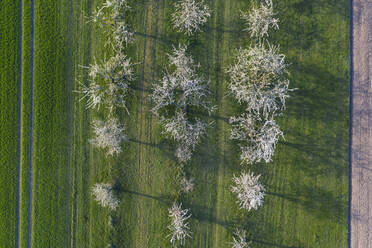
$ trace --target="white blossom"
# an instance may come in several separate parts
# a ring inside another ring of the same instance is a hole
[[[179,144],[176,149],[176,150],[175,154],[179,162],[184,163],[185,163],[190,160],[191,160],[192,156],[192,152],[193,152],[191,148],[185,145],[181,144]]]
[[[207,124],[197,119],[193,122],[187,120],[185,113],[181,111],[177,111],[175,116],[168,119],[164,118],[162,122],[163,122],[164,129],[163,133],[167,135],[178,143],[176,154],[180,162],[185,162],[191,159],[191,155],[202,136],[204,136],[207,128]]]
[[[111,15],[114,20],[118,19],[123,11],[129,10],[130,8],[130,7],[127,0],[106,0],[103,4],[103,8],[108,8]]]
[[[251,243],[252,242],[247,241],[246,235],[246,231],[244,230],[236,229],[233,236],[232,248],[249,248]]]
[[[113,189],[111,184],[97,183],[93,186],[92,190],[92,194],[97,202],[103,207],[107,207],[111,210],[115,210],[118,206],[120,202],[115,196],[113,193]]]
[[[167,71],[160,83],[155,85],[151,95],[153,102],[153,106],[152,110],[161,120],[164,127],[164,133],[174,140],[178,143],[176,154],[180,162],[186,162],[191,159],[192,154],[201,137],[206,133],[207,123],[197,118],[191,118],[188,114],[189,109],[212,112],[214,108],[210,106],[208,99],[209,92],[206,80],[196,74],[196,70],[198,66],[194,63],[192,57],[186,55],[187,47],[180,45],[178,49],[174,48],[173,53],[169,55],[169,59],[172,72]]]
[[[275,17],[275,13],[273,11],[273,7],[272,0],[264,0],[258,8],[254,7],[250,11],[246,12],[242,12],[241,16],[246,23],[247,27],[243,30],[250,33],[251,37],[257,37],[261,38],[268,35],[268,28],[279,29],[278,22],[280,21]]]
[[[91,141],[93,145],[99,148],[106,150],[106,154],[107,156],[111,155],[118,154],[122,151],[121,147],[121,143],[128,140],[128,137],[124,133],[124,127],[120,125],[116,119],[112,118],[104,122],[96,119],[93,123],[94,139]]]
[[[98,23],[108,35],[108,44],[111,44],[114,48],[114,50],[120,50],[126,45],[134,41],[133,34],[130,29],[125,19],[126,15],[126,11],[130,9],[130,7],[127,0],[106,0],[101,7],[98,7],[93,13],[93,15],[88,20],[94,23]]]
[[[194,187],[193,178],[186,179],[188,178],[184,177],[181,180],[181,185],[183,192],[188,193],[192,191]]]
[[[87,86],[81,84],[81,89],[77,92],[83,95],[81,99],[87,99],[87,107],[92,109],[96,108],[99,109],[101,105],[104,105],[112,112],[115,107],[122,107],[126,109],[126,98],[128,91],[129,84],[133,79],[133,66],[130,61],[125,55],[119,53],[112,57],[107,62],[100,64],[94,63],[88,67],[84,67],[89,70],[89,85]]]
[[[241,159],[242,163],[247,164],[252,164],[256,162],[263,160],[267,163],[271,161],[274,154],[276,145],[279,139],[283,134],[279,126],[274,119],[270,119],[263,122],[263,123],[256,119],[251,115],[247,113],[243,113],[243,114],[237,117],[230,117],[230,123],[232,126],[230,138],[234,140],[238,140],[240,142],[241,152]]]
[[[260,175],[255,176],[254,174],[249,172],[244,174],[244,172],[238,177],[234,175],[233,180],[234,184],[231,188],[231,191],[236,194],[238,199],[237,203],[238,203],[241,209],[245,209],[249,211],[252,209],[258,210],[256,209],[263,204],[263,200],[265,193],[265,189],[259,182]]]
[[[175,3],[175,10],[172,15],[172,19],[175,27],[180,31],[190,35],[194,32],[200,30],[200,26],[207,22],[207,20],[210,16],[209,7],[202,2],[204,1],[198,2],[194,0],[180,0]]]
[[[174,69],[172,73],[167,72],[159,84],[155,85],[153,90],[152,97],[155,105],[153,108],[153,113],[158,114],[158,111],[167,106],[173,105],[185,111],[188,106],[199,107],[210,112],[211,109],[210,104],[207,98],[209,94],[207,82],[204,78],[197,75],[196,70],[197,66],[194,62],[191,56],[186,55],[187,47],[180,45],[178,49],[174,48],[172,54],[169,54],[169,58],[170,64]]]
[[[186,238],[191,236],[190,234],[188,222],[186,222],[191,216],[191,214],[189,214],[189,209],[182,209],[182,203],[178,204],[175,202],[170,209],[168,209],[169,216],[171,220],[171,224],[167,227],[171,232],[170,236],[171,236],[170,242],[171,242],[175,247],[178,242],[182,245],[184,244]]]
[[[287,74],[284,54],[278,54],[279,48],[268,44],[266,48],[262,43],[258,45],[251,46],[247,49],[239,49],[235,56],[235,63],[227,69],[230,79],[228,86],[233,96],[237,99],[239,103],[246,103],[246,111],[262,116],[267,119],[279,110],[282,110],[285,106],[285,102],[288,97],[289,85],[289,81],[284,77]]]
[[[122,21],[118,21],[114,30],[113,31],[113,39],[115,43],[115,45],[119,50],[129,44],[134,42],[134,33],[130,31],[129,27],[126,23]]]

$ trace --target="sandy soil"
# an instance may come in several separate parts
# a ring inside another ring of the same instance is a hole
[[[352,115],[351,122],[352,126],[351,149],[351,187],[350,230],[351,230],[350,237],[351,248],[372,248],[372,115],[372,18],[372,0],[353,0],[353,16],[352,20],[353,24],[352,53]]]

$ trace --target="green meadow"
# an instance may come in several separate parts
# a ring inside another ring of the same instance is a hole
[[[1,163],[0,174],[0,209],[0,247],[13,247],[16,234],[17,164],[21,155],[20,240],[21,247],[28,247],[28,203],[32,202],[31,247],[108,247],[171,247],[168,235],[168,209],[175,200],[182,202],[183,206],[191,209],[190,228],[193,236],[186,241],[185,247],[230,247],[235,228],[246,229],[253,248],[347,247],[348,158],[349,116],[349,1],[319,0],[273,0],[279,21],[280,30],[270,32],[269,41],[280,46],[280,51],[286,55],[292,91],[283,115],[277,119],[286,137],[278,143],[273,162],[242,166],[239,160],[240,150],[237,144],[229,139],[230,126],[227,119],[243,110],[228,93],[227,85],[229,80],[224,71],[232,62],[235,49],[248,46],[252,41],[249,35],[242,31],[244,25],[240,17],[240,10],[250,9],[248,0],[205,0],[211,10],[211,17],[197,34],[189,36],[176,32],[172,26],[173,0],[130,0],[131,10],[126,18],[135,32],[135,42],[126,48],[129,57],[135,64],[135,78],[128,101],[129,114],[123,110],[115,113],[126,127],[129,141],[123,145],[123,151],[119,156],[106,158],[105,153],[91,146],[92,131],[90,127],[93,118],[105,118],[107,112],[89,110],[76,92],[80,83],[87,83],[87,71],[81,68],[95,61],[102,61],[113,53],[105,47],[106,35],[101,29],[86,20],[94,9],[102,4],[102,0],[56,1],[35,1],[34,63],[32,68],[31,0],[23,0],[22,89],[18,89],[19,71],[19,5],[8,2],[0,11],[0,47],[4,53],[0,53],[0,159]],[[162,76],[168,64],[167,55],[179,43],[188,44],[189,52],[200,65],[200,73],[210,80],[211,100],[219,109],[212,115],[193,113],[211,121],[208,133],[197,148],[192,160],[183,170],[195,179],[195,190],[187,195],[179,195],[179,179],[181,170],[174,155],[175,144],[164,137],[157,117],[150,112],[153,103],[149,97],[152,87]],[[232,177],[244,170],[250,170],[262,175],[261,179],[267,189],[263,207],[249,212],[239,210],[235,197],[230,190]],[[91,187],[98,182],[113,182],[120,201],[120,207],[113,213],[99,206],[91,197]],[[22,124],[21,151],[18,153],[18,128],[19,90],[22,91]],[[33,170],[32,199],[28,198],[31,145]],[[33,139],[31,143],[31,70],[34,74],[33,87]]]
[[[17,213],[17,187],[19,159],[19,153],[18,149],[19,139],[19,80],[20,74],[19,61],[19,25],[20,7],[18,1],[9,1],[1,3],[0,14],[0,107],[0,196],[0,247],[12,247],[16,245]]]

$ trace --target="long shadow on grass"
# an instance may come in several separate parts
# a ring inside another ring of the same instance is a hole
[[[330,219],[338,223],[342,224],[346,224],[347,220],[347,202],[343,198],[337,197],[337,193],[331,192],[317,186],[297,185],[293,185],[291,192],[274,192],[268,191],[266,192],[268,196],[279,197],[294,203],[300,205],[307,211],[314,216],[319,219]]]
[[[288,233],[286,233],[286,229],[281,227],[274,227],[273,223],[268,219],[265,213],[262,209],[257,209],[259,210],[250,211],[251,216],[246,216],[249,214],[245,213],[241,218],[246,220],[243,225],[237,226],[239,228],[247,231],[247,237],[249,241],[252,241],[252,247],[266,247],[289,248],[301,248],[305,247],[299,239],[294,237],[288,239]]]
[[[148,39],[153,39],[159,42],[163,45],[167,46],[171,46],[176,43],[173,41],[178,39],[178,36],[171,37],[166,35],[160,34],[155,35],[151,34],[144,33],[140,32],[134,32],[135,35]]]
[[[284,47],[287,47],[287,49],[300,48],[304,50],[310,49],[316,42],[323,43],[327,42],[328,37],[324,35],[324,26],[327,25],[327,18],[334,19],[341,15],[340,19],[345,19],[349,14],[348,7],[349,5],[347,0],[335,1],[329,1],[315,0],[311,1],[305,0],[300,0],[298,1],[278,1],[273,9],[277,9],[278,17],[280,20],[280,31],[276,32],[273,32],[274,39]]]
[[[130,85],[129,88],[135,91],[150,93],[152,93],[152,89],[140,87],[137,85]]]
[[[235,23],[231,23],[231,25],[226,24],[223,26],[214,27],[212,26],[205,26],[205,32],[208,32],[215,31],[218,33],[227,33],[235,35],[239,35],[240,37],[244,37],[248,39],[249,39],[249,35],[246,31],[245,34],[242,30],[245,28],[242,22],[233,22]]]
[[[114,188],[115,191],[120,194],[128,194],[132,196],[143,197],[144,197],[151,200],[155,200],[165,205],[169,206],[172,202],[172,197],[166,195],[156,196],[144,193],[133,191],[126,189],[119,183],[115,183]]]
[[[191,114],[196,117],[207,118],[207,119],[211,119],[215,121],[221,120],[227,123],[229,123],[229,119],[230,118],[221,116],[211,113],[210,115],[209,113],[204,111],[205,112],[199,111],[192,111]]]
[[[293,87],[297,87],[297,90],[290,95],[293,96],[289,99],[286,114],[296,116],[300,118],[306,117],[310,120],[319,120],[329,126],[336,122],[344,122],[348,116],[348,105],[349,83],[347,75],[336,75],[327,69],[314,64],[306,64],[295,61],[295,63],[291,66]]]
[[[347,164],[347,158],[348,134],[347,130],[348,124],[348,83],[347,76],[344,77],[335,75],[326,69],[316,65],[303,64],[297,63],[291,67],[295,69],[292,77],[295,84],[298,88],[289,100],[285,116],[288,116],[288,120],[304,120],[309,123],[313,123],[319,127],[314,127],[309,129],[310,132],[305,133],[297,129],[290,128],[283,130],[287,140],[279,143],[283,145],[299,151],[298,155],[303,162],[293,165],[311,176],[335,174],[339,177],[347,175],[348,171]]]
[[[266,237],[270,237],[271,232],[273,229],[270,223],[265,222],[261,221],[258,225],[257,221],[253,221],[249,213],[243,216],[234,215],[236,216],[230,216],[228,220],[222,220],[216,217],[215,209],[200,205],[195,204],[191,204],[185,203],[184,206],[191,209],[192,213],[191,219],[194,219],[201,223],[212,223],[220,225],[229,230],[232,234],[236,228],[243,229],[247,230],[248,234],[248,240],[254,244],[259,245],[257,247],[267,246],[267,247],[290,248],[302,248],[302,245],[285,245],[276,243],[271,239]],[[299,243],[299,240],[294,243]]]
[[[169,158],[172,160],[177,160],[173,152],[172,154],[170,147],[170,143],[166,141],[164,141],[160,143],[151,143],[142,141],[135,139],[130,138],[129,141],[135,143],[142,145],[149,146],[153,148],[159,149],[162,152]]]
[[[304,172],[310,176],[324,175],[328,175],[335,174],[339,178],[347,175],[348,171],[347,165],[345,161],[348,158],[343,158],[342,152],[346,149],[340,148],[341,144],[337,144],[336,140],[327,144],[319,144],[320,137],[314,137],[295,138],[303,143],[296,143],[284,141],[280,141],[279,143],[301,152],[295,156],[302,162],[293,164],[292,166]],[[323,136],[323,139],[331,139],[333,138]]]
[[[192,213],[191,218],[197,220],[202,223],[212,223],[220,225],[228,229],[232,229],[238,225],[240,226],[246,223],[243,220],[237,218],[233,220],[229,220],[229,221],[219,219],[216,217],[216,213],[214,209],[209,207],[196,204],[190,204],[186,202],[184,204],[185,208],[190,208]]]
[[[260,245],[261,248],[263,245],[269,247],[286,248],[302,248],[305,246],[290,246],[278,244],[273,243],[269,241],[254,239],[247,239],[253,243],[256,243]]]

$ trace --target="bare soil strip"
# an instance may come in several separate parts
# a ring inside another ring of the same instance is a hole
[[[350,248],[367,248],[372,247],[372,120],[371,116],[372,112],[372,0],[353,0],[352,9],[352,42],[351,46],[352,78],[351,97],[352,101],[351,114],[351,193],[350,222]]]

